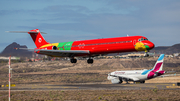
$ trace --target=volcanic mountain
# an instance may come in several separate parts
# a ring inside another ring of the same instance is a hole
[[[31,57],[32,55],[32,51],[17,49],[14,48],[27,48],[27,46],[25,45],[20,45],[15,42],[13,42],[13,43],[7,46],[0,54],[0,56],[8,56],[12,55],[10,56],[24,57]]]

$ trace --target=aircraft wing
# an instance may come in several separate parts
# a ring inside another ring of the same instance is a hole
[[[48,56],[61,57],[71,57],[77,54],[89,54],[90,53],[89,50],[52,50],[38,49],[34,49],[20,48],[14,48],[16,49],[20,49],[34,51],[39,54],[48,55]]]
[[[132,81],[139,81],[139,79],[135,77],[131,77],[127,76],[128,77],[123,76],[119,76],[111,75],[109,76],[118,77],[123,80]]]
[[[139,81],[139,79],[134,77],[119,77],[122,78],[123,80],[132,81]]]
[[[90,53],[89,50],[50,50],[38,49],[33,50],[37,53],[51,56],[64,57],[71,57],[77,54],[89,54]]]

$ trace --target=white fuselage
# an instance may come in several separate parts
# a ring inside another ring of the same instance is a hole
[[[161,54],[157,61],[152,69],[148,70],[147,69],[141,70],[137,70],[121,71],[117,71],[109,73],[107,78],[109,81],[110,79],[112,83],[122,83],[122,80],[126,81],[128,84],[128,81],[132,81],[134,82],[141,81],[139,82],[144,83],[145,81],[145,80],[154,78],[155,77],[159,76],[164,74],[165,72],[166,71],[162,70],[163,66],[163,62],[164,54]]]
[[[133,70],[125,71],[117,71],[109,73],[107,79],[110,80],[115,79],[113,78],[121,77],[122,79],[125,78],[133,78],[132,82],[133,81],[136,81],[147,80],[148,73],[151,71],[145,70],[147,69],[143,70],[135,70],[131,71]],[[146,71],[148,71],[147,73],[143,75],[143,73]],[[156,76],[155,74],[154,76]],[[130,79],[129,81],[131,81]]]

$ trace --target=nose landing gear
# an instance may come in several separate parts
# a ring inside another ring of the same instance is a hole
[[[146,52],[144,56],[146,57],[149,57],[149,54],[147,53]]]
[[[143,56],[148,57],[149,57],[149,56],[148,52],[150,51],[145,51],[145,55]]]

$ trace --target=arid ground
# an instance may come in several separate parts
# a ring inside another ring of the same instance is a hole
[[[147,69],[151,69],[154,65],[157,59],[158,58],[141,58],[137,59],[102,59],[94,60],[94,64],[87,64],[85,60],[78,60],[77,64],[72,64],[68,61],[48,61],[34,62],[12,63],[11,66],[12,70],[12,74],[11,83],[17,85],[38,84],[87,84],[91,83],[98,84],[111,84],[111,82],[107,80],[107,74],[114,71],[119,70],[126,70]],[[136,90],[93,90],[50,90],[28,91],[12,91],[11,96],[12,101],[25,101],[23,100],[30,101],[50,101],[48,100],[57,101],[115,101],[124,101],[133,100],[142,101],[146,100],[169,101],[179,101],[180,99],[179,94],[180,96],[180,88],[175,88],[165,89],[151,88],[153,89],[141,90],[142,89]],[[176,74],[180,74],[180,59],[165,58],[164,65],[164,71],[168,71],[166,75]],[[175,83],[180,82],[180,76],[173,76],[169,77],[161,77],[145,81],[147,83]],[[0,63],[0,85],[4,85],[8,84],[8,63]],[[8,91],[4,90],[0,90],[0,99],[3,101],[8,101]]]

